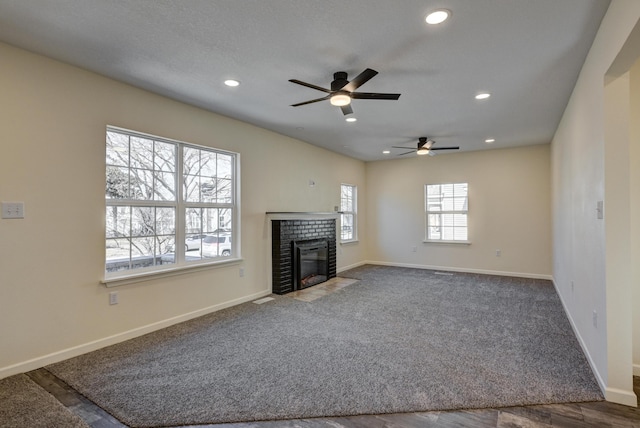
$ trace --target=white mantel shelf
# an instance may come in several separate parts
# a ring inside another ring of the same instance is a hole
[[[341,212],[305,212],[283,211],[267,211],[267,218],[274,220],[320,220],[330,218],[339,218]]]

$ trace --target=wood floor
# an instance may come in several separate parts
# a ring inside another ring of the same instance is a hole
[[[640,409],[602,401],[594,402],[517,407],[447,412],[430,412],[322,418],[209,425],[197,425],[198,428],[380,428],[445,428],[462,427],[485,428],[536,428],[551,427],[576,428],[580,427],[607,428],[640,428]],[[89,425],[94,428],[104,428],[127,427],[77,392],[45,369],[39,369],[26,374],[54,396],[71,411],[81,417]],[[640,396],[640,377],[634,377],[634,391]]]

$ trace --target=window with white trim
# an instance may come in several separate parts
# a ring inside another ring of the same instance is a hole
[[[357,240],[357,188],[355,185],[341,184],[341,202],[340,206],[341,216],[341,241],[344,242],[353,241]]]
[[[106,248],[105,270],[107,277],[119,276],[125,273],[160,271],[171,268],[221,260],[237,255],[233,237],[239,236],[236,224],[238,199],[236,177],[238,157],[236,153],[198,146],[116,128],[108,127],[106,133],[106,234],[105,238]]]
[[[449,183],[445,184],[425,184],[426,237],[427,241],[446,241],[450,242],[461,241],[463,242],[468,241],[468,183]]]

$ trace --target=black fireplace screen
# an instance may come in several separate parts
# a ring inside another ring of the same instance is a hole
[[[294,261],[293,265],[294,271],[294,289],[297,290],[305,288],[327,281],[329,275],[328,252],[328,245],[326,240],[315,240],[311,241],[293,241],[293,247]]]

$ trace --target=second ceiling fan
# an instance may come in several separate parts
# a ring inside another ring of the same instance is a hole
[[[417,145],[415,149],[410,147],[398,146],[391,146],[394,148],[412,149],[404,153],[397,154],[398,156],[407,155],[405,154],[415,153],[419,155],[428,155],[432,156],[435,154],[434,151],[441,150],[459,150],[459,146],[443,147],[433,147],[436,141],[426,138],[428,137],[420,137],[418,140]]]
[[[289,79],[290,82],[321,91],[329,94],[323,97],[291,105],[295,107],[326,100],[330,100],[331,104],[340,107],[344,115],[352,114],[353,110],[350,104],[352,99],[389,100],[398,100],[401,94],[377,93],[353,92],[358,88],[375,76],[378,72],[368,68],[351,80],[347,80],[348,74],[343,71],[334,73],[334,79],[331,83],[331,89],[328,89],[295,79]]]

